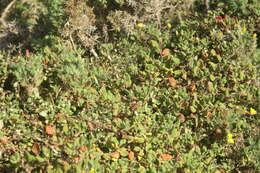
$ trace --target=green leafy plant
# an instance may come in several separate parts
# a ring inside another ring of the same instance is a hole
[[[0,53],[0,172],[158,172],[257,172],[259,165],[259,109],[259,50],[257,46],[257,23],[253,19],[257,18],[253,12],[251,16],[240,12],[236,14],[228,10],[230,3],[220,8],[217,1],[210,1],[206,10],[199,10],[206,5],[200,1],[160,1],[154,0],[138,1],[132,0],[116,1],[59,1],[30,1],[17,1],[17,6],[13,6],[12,10],[19,10],[17,14],[11,13],[7,21],[15,17],[25,21],[27,31],[29,36],[29,49],[14,47],[17,52],[4,49]],[[35,38],[36,31],[41,26],[48,29]],[[235,1],[243,4],[247,10],[252,2]],[[33,24],[26,20],[36,16]],[[36,4],[35,12],[27,9]],[[9,3],[5,0],[4,5],[0,4],[0,8],[4,8]],[[18,14],[24,14],[20,18]]]

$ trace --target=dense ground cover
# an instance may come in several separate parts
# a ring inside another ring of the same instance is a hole
[[[206,3],[198,1],[169,1],[146,0],[142,2],[131,0],[64,1],[60,0],[45,1],[37,0],[12,1],[4,0],[0,7],[4,21],[1,26],[0,45],[0,172],[157,172],[213,172],[217,173],[234,172],[258,172],[260,166],[259,117],[260,77],[259,66],[260,62],[259,35],[259,1],[213,1]],[[5,10],[10,2],[15,2],[10,9]]]

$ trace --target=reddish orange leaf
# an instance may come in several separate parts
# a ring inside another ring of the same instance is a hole
[[[161,53],[161,56],[165,55],[169,55],[170,53],[170,49],[166,48],[165,48],[161,51],[160,55]]]
[[[55,132],[52,126],[48,125],[47,126],[46,124],[45,129],[46,134],[51,135],[55,135]]]
[[[43,64],[47,65],[49,62],[47,58],[43,59]]]
[[[74,156],[74,158],[73,158],[76,163],[80,161],[81,157],[80,159],[80,156]]]
[[[5,136],[0,139],[0,143],[4,144],[8,144],[8,137]]]
[[[174,88],[177,86],[177,82],[176,81],[173,77],[169,77],[168,80],[170,86]]]
[[[179,162],[181,161],[181,156],[178,154],[176,157],[176,161]]]
[[[13,147],[10,148],[11,152],[13,152],[14,153],[18,151],[17,148]]]
[[[204,116],[207,118],[211,118],[212,120],[213,116],[211,112],[206,112],[208,113]]]
[[[205,53],[202,53],[202,55],[205,59],[206,58],[209,56],[207,52],[203,52]]]
[[[32,147],[32,152],[37,155],[40,153],[40,148],[39,144],[35,143],[34,143]]]
[[[132,103],[131,105],[132,111],[134,111],[140,106],[136,103]]]
[[[188,88],[190,92],[194,92],[195,88],[196,90],[196,86],[193,82],[189,87],[190,88]]]
[[[26,49],[26,57],[29,57],[30,56],[30,52],[29,49]]]
[[[220,22],[224,21],[223,20],[222,16],[217,16],[215,17],[216,21]]]
[[[80,149],[78,149],[82,152],[83,152],[87,151],[87,147],[80,147]]]
[[[128,158],[131,160],[134,159],[135,155],[134,157],[134,152],[130,151],[128,154]]]
[[[184,122],[186,120],[185,116],[181,113],[179,113],[178,116],[179,116],[179,120],[182,122]]]
[[[160,157],[164,160],[172,160],[173,157],[169,154],[161,154]]]
[[[120,155],[120,153],[118,152],[114,152],[110,153],[110,156],[115,159],[119,159]]]
[[[196,114],[192,114],[191,112],[190,117],[194,119],[197,117]]]
[[[89,131],[93,131],[95,127],[93,123],[89,121],[88,121],[87,125],[88,123],[88,127]]]

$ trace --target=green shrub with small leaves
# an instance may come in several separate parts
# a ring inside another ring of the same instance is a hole
[[[255,15],[259,15],[259,10],[257,10],[260,6],[258,1],[256,0],[231,0],[229,1],[225,0],[221,0],[222,4],[220,5],[224,5],[226,10],[230,13],[234,15],[241,16],[241,17],[244,16]]]
[[[259,137],[260,57],[260,50],[258,46],[257,22],[254,21],[255,15],[248,16],[243,13],[237,15],[227,12],[231,5],[227,3],[222,9],[213,1],[208,4],[188,1],[158,1],[154,0],[138,1],[132,0],[82,1],[19,1],[14,8],[20,13],[10,14],[8,20],[23,14],[18,23],[23,20],[27,31],[33,33],[38,26],[48,29],[38,37],[33,34],[28,42],[29,47],[14,48],[17,52],[4,49],[0,53],[0,172],[77,172],[178,172],[211,172],[215,173],[236,172],[257,172],[260,166],[259,154],[260,148]],[[248,8],[253,1],[241,2]],[[200,10],[201,7],[209,7],[208,11]],[[34,22],[28,20],[34,16],[28,14],[35,14]],[[27,6],[38,6],[30,11]],[[157,4],[158,10],[150,11]]]

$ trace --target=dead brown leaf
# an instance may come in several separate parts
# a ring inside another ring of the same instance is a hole
[[[38,143],[34,143],[31,150],[32,150],[33,153],[37,155],[40,153],[40,147]]]
[[[177,86],[177,82],[176,81],[173,77],[169,77],[168,80],[170,86],[174,88]]]

